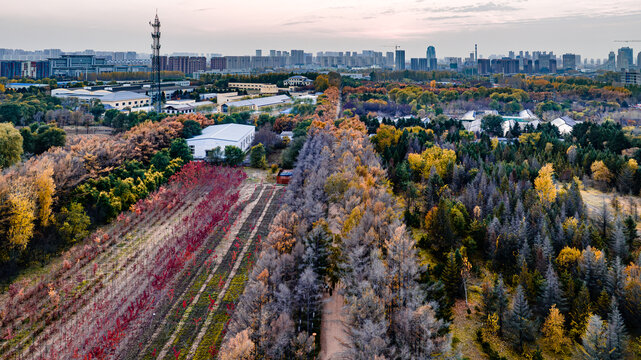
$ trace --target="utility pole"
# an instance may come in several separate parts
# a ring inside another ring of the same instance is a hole
[[[152,89],[151,93],[152,97],[152,104],[156,103],[157,111],[160,114],[162,110],[161,92],[160,85],[160,35],[161,37],[160,28],[160,24],[157,13],[156,14],[154,22],[149,22],[150,26],[152,26],[153,30],[151,34],[152,38]]]

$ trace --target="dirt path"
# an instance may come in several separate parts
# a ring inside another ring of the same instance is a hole
[[[346,349],[345,344],[347,341],[343,310],[344,302],[344,298],[336,289],[331,297],[327,292],[323,297],[323,311],[321,323],[321,345],[320,360],[333,360],[342,358],[342,354]]]

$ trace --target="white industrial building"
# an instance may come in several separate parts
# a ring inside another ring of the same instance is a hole
[[[130,109],[136,111],[147,111],[149,106],[151,105],[149,96],[142,94],[129,91],[123,91],[113,92],[105,90],[100,90],[92,91],[85,89],[70,89],[61,88],[51,90],[51,96],[61,98],[73,98],[78,99],[79,102],[88,103],[94,100],[100,100],[103,105],[108,109],[114,109],[121,110]]]
[[[582,121],[577,121],[568,116],[564,116],[555,119],[550,123],[559,129],[560,135],[564,135],[569,134],[572,132],[573,128],[576,124],[582,123]]]
[[[289,96],[285,95],[278,95],[276,96],[264,97],[252,99],[229,102],[221,105],[222,112],[227,112],[231,108],[242,109],[255,110],[259,110],[260,108],[280,105],[285,104],[291,104],[292,100]]]
[[[223,124],[210,126],[202,130],[202,134],[186,140],[194,159],[205,159],[210,151],[218,147],[224,151],[226,146],[235,146],[246,152],[251,145],[254,138],[255,130],[255,126],[238,124]]]

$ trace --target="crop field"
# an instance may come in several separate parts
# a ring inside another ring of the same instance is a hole
[[[280,209],[283,188],[249,178],[241,169],[211,166],[199,163],[189,163],[168,184],[135,205],[131,211],[120,215],[114,223],[96,232],[66,253],[61,261],[51,265],[46,274],[17,282],[0,298],[0,357],[10,359],[72,359],[131,358],[159,359],[214,358],[225,334],[227,324],[253,264],[262,238],[267,235],[270,223]]]

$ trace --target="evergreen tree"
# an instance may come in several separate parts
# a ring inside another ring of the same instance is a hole
[[[583,284],[578,294],[575,296],[570,314],[570,335],[576,338],[580,337],[585,331],[590,313],[590,297],[586,286]]]
[[[541,309],[549,309],[555,304],[559,309],[563,309],[564,303],[562,288],[557,275],[553,267],[551,262],[549,262],[545,277],[545,283],[542,294],[539,299],[539,305]]]
[[[625,260],[628,256],[628,244],[626,236],[624,230],[624,226],[620,219],[616,220],[612,235],[610,242],[610,249],[613,257],[617,257]]]
[[[505,317],[505,314],[507,310],[508,304],[507,292],[503,282],[503,278],[500,274],[495,283],[493,291],[494,307],[494,312],[496,312],[499,318],[499,334],[502,336]]]
[[[448,299],[451,306],[459,295],[461,288],[462,284],[461,273],[461,266],[458,260],[460,258],[460,254],[458,250],[448,253],[447,260],[445,267],[441,275],[442,282],[443,282]]]
[[[607,359],[608,353],[606,349],[606,344],[605,333],[606,333],[603,322],[598,315],[591,315],[588,320],[585,331],[581,338],[582,346],[579,346],[579,357],[586,360],[602,360]]]
[[[637,226],[636,222],[632,216],[627,216],[624,222],[624,230],[626,237],[627,244],[628,248],[632,248],[634,244],[634,242],[637,236],[637,232],[636,227]]]
[[[517,288],[512,300],[512,304],[508,312],[506,319],[506,329],[508,332],[508,336],[516,342],[519,350],[523,350],[523,342],[534,340],[535,326],[532,319],[532,313],[527,302],[524,289],[520,284]]]
[[[611,308],[608,318],[608,321],[606,333],[606,350],[609,356],[608,359],[613,360],[619,360],[624,358],[627,338],[625,326],[621,313],[619,312],[616,299],[612,299]]]
[[[612,265],[608,270],[606,281],[606,288],[609,294],[614,297],[621,300],[624,296],[624,291],[625,281],[626,277],[624,272],[625,268],[620,259],[617,257],[612,261]]]

